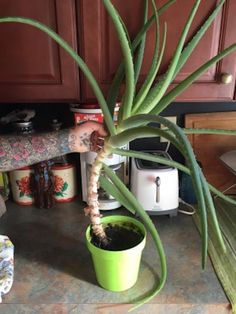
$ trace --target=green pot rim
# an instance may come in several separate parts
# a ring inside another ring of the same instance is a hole
[[[116,255],[120,254],[122,252],[131,252],[136,250],[140,248],[141,246],[142,248],[145,246],[147,233],[145,228],[142,222],[141,222],[135,218],[129,216],[121,215],[110,215],[112,216],[108,216],[101,218],[102,223],[129,222],[133,223],[136,227],[138,227],[143,234],[144,237],[142,241],[137,245],[131,248],[125,250],[119,251],[111,251],[102,249],[98,247],[91,243],[91,239],[90,232],[91,226],[89,225],[86,230],[86,240],[88,248],[91,253],[101,253],[109,255],[113,254]]]

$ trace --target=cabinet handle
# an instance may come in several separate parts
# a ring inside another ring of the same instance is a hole
[[[230,84],[233,80],[233,75],[229,73],[222,73],[221,76],[221,83],[224,84]]]

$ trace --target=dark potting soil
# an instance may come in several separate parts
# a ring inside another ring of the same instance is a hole
[[[105,230],[108,239],[108,243],[101,242],[99,238],[93,234],[92,235],[91,243],[100,248],[106,250],[115,251],[119,251],[129,249],[136,246],[137,245],[143,240],[144,236],[139,230],[132,229],[118,225],[114,225],[108,224]]]

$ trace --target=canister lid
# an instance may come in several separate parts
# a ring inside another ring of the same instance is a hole
[[[100,109],[100,107],[98,103],[92,103],[86,104],[80,103],[82,104],[71,104],[70,106],[70,110],[73,112],[77,112],[81,109]]]
[[[100,105],[97,103],[80,103],[78,104],[71,104],[70,106],[70,110],[73,112],[78,112],[78,110],[83,109],[100,109]],[[120,102],[117,102],[115,105],[116,110],[118,110],[120,108],[121,104]]]
[[[16,121],[18,122],[14,122],[13,121],[12,126],[17,133],[22,134],[29,134],[34,132],[34,129],[32,121]]]

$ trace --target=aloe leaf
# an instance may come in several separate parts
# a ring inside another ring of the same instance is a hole
[[[157,231],[157,229],[148,215],[134,196],[119,178],[109,167],[104,164],[103,167],[107,177],[113,182],[115,182],[116,186],[119,184],[122,186],[121,189],[122,193],[133,206],[136,210],[137,213],[142,220],[146,226],[152,237],[158,253],[160,259],[161,271],[160,280],[158,284],[148,296],[138,302],[140,303],[134,307],[136,308],[147,302],[151,299],[157,294],[161,291],[165,283],[167,276],[167,267],[165,254],[161,240]]]
[[[202,182],[199,170],[199,167],[195,158],[195,156],[190,143],[188,139],[180,127],[179,127],[168,120],[162,117],[158,116],[145,115],[144,121],[152,122],[156,122],[161,124],[168,128],[174,135],[173,138],[170,133],[162,130],[164,137],[170,140],[184,156],[189,167],[191,172],[191,176],[193,181],[194,188],[196,195],[201,218],[202,238],[202,267],[204,268],[205,266],[207,254],[208,235],[207,230],[207,220],[206,207],[205,200],[202,187]],[[113,137],[112,136],[113,140],[111,140],[111,145],[114,144],[114,139],[120,138],[121,134],[125,139],[128,133],[128,137],[138,133],[139,134],[141,133],[145,137],[153,136],[155,133],[159,135],[160,129],[145,126],[141,126],[124,131]],[[134,116],[128,120],[135,121]],[[139,122],[141,122],[141,118],[136,116],[136,120],[139,118]],[[117,143],[115,139],[116,145]]]
[[[124,30],[123,23],[120,21],[122,20],[119,14],[110,1],[111,0],[103,0],[104,5],[109,15],[112,20],[116,30],[120,43],[124,59],[126,83],[124,97],[124,103],[121,105],[125,108],[123,108],[123,114],[124,118],[126,118],[130,116],[131,109],[133,101],[135,87],[134,80],[134,69],[132,55],[129,43],[129,41],[127,38],[126,31]]]
[[[165,138],[169,141],[171,141],[174,145],[176,144],[177,146],[177,142],[173,136],[164,130],[153,127],[145,126],[141,126],[134,128],[128,129],[119,133],[119,134],[112,136],[108,139],[108,145],[110,145],[113,149],[117,147],[121,147],[131,141],[139,138],[150,137],[155,137],[160,136]]]
[[[196,171],[199,171],[201,183],[202,183],[202,187],[204,194],[204,198],[207,204],[207,207],[209,210],[217,236],[223,250],[225,250],[224,242],[223,241],[219,226],[218,220],[216,214],[215,209],[209,190],[208,186],[205,181],[205,177],[203,175],[199,166],[195,162],[195,167]],[[160,123],[165,125],[173,132],[178,136],[176,133],[177,128],[178,129],[183,133],[182,129],[181,129],[173,124],[169,121],[161,117],[148,115],[140,115],[138,116],[129,118],[128,120],[124,121],[122,127],[136,127],[141,124],[142,126],[144,122],[148,123],[151,122],[155,122]],[[183,135],[183,134],[179,136],[181,136],[179,141],[183,143],[181,144],[187,148],[186,145],[188,145],[190,150],[191,145],[187,143],[187,137],[185,140]],[[190,155],[190,158],[195,158],[193,152],[192,152],[191,153],[192,157]],[[188,156],[186,153],[183,155]],[[192,176],[194,175],[191,172]],[[203,264],[204,266],[204,262],[203,260]],[[229,134],[229,132],[226,133]],[[208,130],[211,131],[213,130]],[[236,130],[235,133],[236,135]],[[203,212],[204,214],[204,209]]]
[[[217,55],[211,59],[209,60],[194,72],[191,74],[184,80],[180,83],[162,98],[161,100],[151,112],[151,113],[155,114],[159,114],[161,112],[179,95],[187,88],[199,77],[209,68],[216,63],[235,50],[236,50],[236,44],[233,44],[227,48]]]
[[[145,125],[151,122],[157,122],[158,116],[150,114],[139,114],[122,121],[119,127],[119,128],[124,130],[128,129]],[[188,135],[189,134],[206,134],[219,135],[236,136],[236,130],[217,129],[201,128],[182,128],[183,132]]]
[[[147,113],[151,111],[156,105],[158,103],[165,93],[171,82],[176,68],[178,64],[181,54],[187,35],[190,28],[193,20],[200,4],[201,0],[196,0],[183,30],[179,40],[178,43],[177,47],[168,69],[162,80],[157,83],[155,87],[149,93],[146,98],[136,111],[132,112],[135,113]]]
[[[219,243],[224,253],[225,251],[226,253],[226,249],[224,241],[222,235],[218,220],[215,208],[210,191],[209,190],[206,180],[199,166],[199,170],[202,183],[203,191],[207,206],[207,210],[208,209],[211,216],[211,221],[215,230]]]
[[[128,42],[129,47],[131,50],[131,42],[128,30],[127,30],[126,26],[120,16],[118,17],[120,22],[120,23],[122,26],[124,32],[126,36],[126,38]]]
[[[188,43],[182,52],[177,66],[174,74],[173,79],[181,69],[186,62],[193,51],[197,45],[208,29],[211,24],[214,20],[217,15],[220,11],[222,7],[225,2],[225,0],[221,0],[213,11],[210,15],[202,25],[200,29],[198,31]]]
[[[120,87],[124,77],[124,62],[121,62],[121,63],[115,75],[109,90],[107,98],[107,102],[111,113],[113,115],[115,104],[117,100],[119,93]],[[155,20],[155,15],[152,15],[139,32],[136,36],[131,45],[131,49],[132,53],[134,53],[139,45],[143,37],[150,27]],[[173,4],[177,1],[175,0],[168,0],[163,6],[158,9],[158,14],[159,16],[164,12]]]
[[[145,33],[142,38],[141,42],[139,45],[137,55],[135,59],[134,67],[135,77],[135,86],[138,80],[142,64],[143,60],[145,47],[146,39],[146,33]],[[144,25],[147,21],[148,13],[148,0],[145,0],[144,11]]]
[[[107,105],[108,103],[110,113],[113,115],[115,106],[116,103],[118,98],[120,87],[122,83],[124,75],[124,66],[122,62],[122,66],[119,66],[118,70],[117,70],[112,82],[112,83],[110,86],[107,98]]]
[[[190,175],[190,170],[185,166],[184,165],[173,160],[166,159],[166,158],[147,153],[146,153],[139,151],[129,150],[117,148],[113,148],[113,153],[115,153],[122,156],[132,157],[155,162],[165,165],[177,168],[179,170],[189,175]],[[213,186],[211,184],[207,183],[210,190],[210,191],[218,197],[227,202],[233,205],[236,205],[236,200],[224,194]]]
[[[179,138],[179,135],[175,131],[183,133],[184,131],[170,122],[168,120],[158,116],[150,115],[137,115],[139,116],[132,117],[122,122],[124,123],[121,125],[123,128],[130,127],[136,127],[145,123],[156,122],[162,124],[163,124],[169,128],[172,133],[176,134]],[[217,218],[216,213],[209,189],[204,176],[201,170],[197,164],[196,163],[196,168],[199,172],[205,199],[207,204],[207,208],[208,208],[212,218],[213,223],[219,242],[224,250],[225,249]],[[227,130],[219,130],[203,129],[201,130],[197,130],[202,132],[203,133],[207,132],[207,131],[213,134],[218,131],[221,133],[227,134],[227,135],[231,134],[232,136],[232,133]],[[188,138],[184,139],[185,136],[182,134],[179,140],[182,144],[184,146],[187,144],[183,142]],[[236,135],[236,131],[234,131],[234,135]],[[195,159],[194,155],[192,155],[194,158]],[[195,130],[194,128],[193,131]]]
[[[210,184],[208,182],[208,184],[210,191],[218,197],[225,201],[229,203],[229,204],[236,205],[236,200],[226,195],[220,191]]]
[[[198,207],[200,211],[201,222],[202,236],[202,268],[204,269],[205,267],[207,254],[208,234],[206,209],[205,200],[202,188],[202,182],[199,174],[197,162],[196,163],[195,158],[191,148],[191,144],[185,143],[186,144],[183,148],[182,144],[183,138],[182,140],[181,135],[178,135],[178,136],[181,143],[179,146],[179,141],[175,143],[174,144],[184,156],[190,168],[190,174],[192,178],[193,182],[194,189],[196,194],[198,205]],[[144,135],[146,137],[150,136],[151,132]],[[164,125],[164,120],[162,122]],[[170,140],[172,143],[174,142]],[[154,129],[153,132],[155,133]]]
[[[180,151],[185,158],[189,166],[193,183],[194,188],[196,195],[201,218],[201,224],[203,240],[202,245],[202,267],[205,268],[207,253],[208,236],[207,219],[205,199],[203,192],[202,179],[200,174],[199,167],[197,162],[191,145],[188,139],[180,127],[170,121],[169,120],[159,116],[155,116],[154,119],[158,122],[167,127],[177,138],[180,145]],[[209,188],[205,186],[206,190]]]
[[[131,157],[141,159],[155,162],[172,167],[176,168],[185,173],[190,175],[190,170],[185,166],[171,159],[167,159],[167,158],[156,155],[149,153],[140,151],[136,151],[128,149],[115,148],[111,151],[113,151],[113,153],[123,156]],[[236,200],[235,203],[236,205]]]
[[[117,188],[112,182],[105,177],[104,176],[100,176],[99,181],[100,184],[103,189],[108,193],[114,197],[117,201],[121,203],[122,207],[123,206],[133,214],[136,212],[133,206],[128,201],[124,196]]]
[[[235,136],[236,134],[236,130],[232,130],[218,129],[198,128],[184,128],[183,130],[185,134],[211,134],[222,135]]]
[[[49,27],[46,25],[36,20],[22,17],[0,17],[0,23],[10,23],[14,22],[18,23],[27,24],[39,29],[48,35],[62,47],[73,59],[77,64],[87,78],[98,101],[103,113],[105,122],[110,133],[111,134],[115,134],[116,132],[113,122],[113,119],[110,113],[102,92],[96,80],[87,65],[71,46],[60,36]]]
[[[148,30],[154,22],[155,20],[155,14],[153,14],[146,23],[140,30],[136,36],[132,43],[132,51],[134,52],[135,50],[138,46],[140,42],[141,41],[143,36]],[[157,10],[159,16],[167,10],[170,6],[176,2],[176,0],[168,0],[163,6]]]
[[[215,9],[203,24],[200,29],[196,32],[192,39],[188,42],[186,46],[181,53],[178,64],[175,70],[175,72],[172,79],[173,80],[177,74],[181,69],[186,62],[197,45],[208,29],[211,24],[214,20],[217,15],[225,2],[225,0],[221,0],[221,2],[217,5]],[[166,73],[161,80],[150,90],[154,94],[156,90],[160,88],[165,77],[166,77]]]
[[[145,98],[149,91],[155,78],[160,66],[164,52],[166,41],[167,25],[165,22],[164,27],[164,31],[163,42],[161,52],[159,57],[160,34],[160,28],[158,14],[157,9],[154,2],[152,1],[153,7],[156,23],[156,30],[155,47],[152,62],[146,78],[143,84],[134,100],[134,104],[132,110],[133,111],[135,111],[137,107],[138,108]]]
[[[144,100],[150,90],[151,87],[154,81],[157,74],[162,61],[166,44],[167,30],[167,25],[165,22],[164,26],[164,30],[163,41],[162,46],[157,64],[155,66],[155,60],[153,60],[153,67],[151,67],[150,71],[149,71],[145,81],[140,90],[138,94],[135,99],[133,109],[132,113],[133,112],[135,112],[140,106]]]
[[[151,122],[153,121],[151,120],[155,117],[156,120],[156,116],[149,114],[137,114],[139,115],[135,115],[129,118],[124,120],[120,123],[119,128],[122,130],[126,130],[132,128],[141,126],[146,125]]]
[[[225,247],[224,240],[223,240],[217,217],[214,205],[211,194],[210,194],[208,186],[204,176],[202,173],[201,169],[197,165],[202,185],[202,189],[204,194],[204,198],[206,202],[208,210],[209,210],[211,217],[212,222],[216,232],[217,237],[221,246],[224,252],[226,250]],[[145,157],[144,159],[148,160],[157,161],[155,157],[152,156],[145,153]],[[203,251],[203,253],[204,253],[202,262],[203,264],[203,269],[205,265],[206,254],[207,252],[205,251],[207,247],[207,245]],[[168,165],[173,167],[173,163],[166,159],[164,163]],[[158,162],[163,163],[163,157],[158,158]],[[143,156],[138,153],[138,158],[143,159]],[[119,154],[121,150],[115,150],[115,152]],[[129,156],[131,156],[133,152],[128,151]],[[187,172],[191,175],[191,170]],[[174,168],[175,166],[177,169],[176,165],[174,163]],[[136,156],[132,156],[137,158],[137,154]],[[147,158],[150,156],[152,158]],[[205,231],[207,232],[207,228]]]

